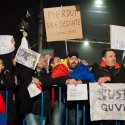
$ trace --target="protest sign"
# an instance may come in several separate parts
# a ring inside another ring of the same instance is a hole
[[[36,51],[29,50],[31,49],[19,48],[16,54],[15,61],[16,59],[16,63],[17,62],[32,69],[35,69],[36,66],[40,56],[40,54],[35,52]]]
[[[63,40],[74,39],[83,38],[82,31],[81,20],[80,11],[80,7],[78,6],[66,6],[62,7],[46,8],[44,8],[45,27],[46,27],[47,40],[48,42],[55,41]]]
[[[43,90],[39,89],[35,83],[31,83],[28,87],[27,89],[28,89],[29,94],[31,98],[36,96],[40,94],[42,91]]]
[[[125,50],[125,27],[122,26],[110,25],[110,36],[111,48],[114,49],[121,50]]]
[[[12,53],[10,52],[14,51],[15,47],[14,46],[15,42],[14,41],[13,36],[9,35],[0,35],[0,55],[5,54]]]
[[[89,84],[90,92],[90,109],[91,121],[102,120],[125,120],[125,89],[125,84],[119,83],[111,84],[113,83],[104,84],[101,86],[97,83],[95,84]]]
[[[76,85],[67,85],[67,100],[70,101],[83,100],[88,100],[87,88],[87,84],[80,84]]]

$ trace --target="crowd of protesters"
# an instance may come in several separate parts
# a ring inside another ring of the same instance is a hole
[[[93,65],[89,65],[86,60],[81,60],[77,51],[73,51],[69,52],[65,59],[61,59],[55,56],[50,59],[48,65],[46,60],[41,56],[38,61],[35,70],[34,70],[16,62],[14,57],[12,60],[13,65],[12,67],[12,71],[9,71],[6,67],[2,58],[0,58],[0,125],[24,125],[24,120],[26,125],[60,125],[59,121],[63,125],[77,125],[82,125],[84,119],[82,117],[83,113],[82,110],[85,105],[86,109],[85,125],[115,125],[115,121],[111,120],[107,120],[101,121],[91,122],[90,117],[90,113],[89,100],[85,101],[67,101],[66,94],[67,96],[67,85],[73,85],[77,86],[79,84],[87,84],[87,88],[89,92],[89,83],[93,84],[97,81],[100,86],[106,83],[125,83],[125,79],[124,77],[125,73],[125,69],[123,65],[117,62],[115,51],[111,49],[107,49],[102,52],[102,57],[99,63],[94,63]],[[37,47],[34,38],[35,40],[36,33],[34,29],[38,29],[34,26],[35,22],[33,19],[33,12],[29,9],[27,12],[25,17],[20,24],[19,28],[23,35],[23,38],[20,46],[26,49],[31,49],[35,51]],[[35,85],[39,92],[38,94],[32,97],[31,96],[28,89],[30,85]],[[59,111],[59,87],[61,87],[61,107],[61,111]],[[67,114],[68,123],[66,120],[66,107],[68,110],[68,116]],[[80,110],[76,111],[76,105],[79,104],[79,109]],[[122,121],[120,121],[119,124],[124,125],[125,123]],[[75,119],[77,115],[77,120]],[[60,118],[61,115],[61,120],[59,120]],[[29,65],[31,65],[29,61]],[[30,41],[30,43],[27,42]]]
[[[94,122],[90,121],[89,101],[67,101],[66,97],[67,89],[67,85],[72,84],[76,85],[81,84],[85,84],[89,85],[89,83],[93,84],[97,81],[99,85],[106,83],[125,83],[125,79],[124,77],[125,73],[125,69],[123,65],[117,62],[116,58],[115,51],[111,49],[105,49],[102,54],[102,58],[99,64],[96,63],[90,66],[87,62],[80,60],[79,53],[75,51],[69,52],[66,58],[62,60],[58,57],[52,57],[49,61],[49,73],[46,69],[46,61],[44,58],[40,57],[35,70],[29,68],[23,65],[18,63],[13,60],[13,67],[14,71],[12,73],[7,70],[2,59],[0,59],[0,125],[5,125],[7,121],[7,125],[23,125],[23,120],[25,119],[27,125],[41,125],[41,122],[43,122],[43,125],[59,125],[59,100],[58,96],[59,92],[58,86],[62,88],[61,107],[62,124],[65,124],[66,120],[65,119],[65,108],[68,108],[68,125],[76,125],[76,104],[79,104],[78,119],[79,123],[77,124],[82,124],[82,109],[83,105],[87,105],[87,112],[86,125],[101,125],[100,121]],[[41,93],[31,98],[27,87],[33,83],[36,85],[43,94],[43,100],[41,100]],[[114,120],[107,120],[103,121],[103,125],[115,125]],[[41,103],[43,103],[43,114],[41,114]],[[8,93],[8,100],[6,103],[6,96]],[[125,124],[121,120],[120,125]],[[7,119],[5,118],[7,113]],[[88,89],[89,91],[89,86]]]

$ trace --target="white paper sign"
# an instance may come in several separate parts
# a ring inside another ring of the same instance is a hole
[[[40,56],[40,54],[35,52],[36,51],[29,50],[31,49],[19,48],[16,54],[15,60],[19,63],[32,69],[35,69],[36,66]]]
[[[12,53],[10,52],[14,51],[15,47],[14,46],[15,43],[14,42],[13,36],[9,35],[0,35],[0,55],[5,54]]]
[[[121,26],[110,25],[110,34],[111,48],[114,49],[121,50],[125,50],[125,27]]]
[[[105,85],[101,86],[97,84],[89,84],[90,92],[90,109],[91,121],[102,120],[125,120],[125,84],[119,83],[111,84],[113,83],[109,83],[107,84],[103,84]]]
[[[28,87],[27,89],[28,89],[29,94],[31,98],[36,96],[39,95],[42,91],[38,88],[37,87],[35,83],[31,83]]]
[[[67,85],[67,100],[69,101],[82,100],[88,100],[87,88],[87,84],[77,84],[79,85],[74,86],[76,85]]]

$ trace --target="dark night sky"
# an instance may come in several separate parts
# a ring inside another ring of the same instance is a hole
[[[36,13],[38,10],[39,5],[37,0],[2,0],[0,3],[0,17],[1,15],[0,20],[0,34],[15,34],[17,32],[19,23],[20,23],[21,17],[25,15],[26,11],[28,8],[32,8]]]

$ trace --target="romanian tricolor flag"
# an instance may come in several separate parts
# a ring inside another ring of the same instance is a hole
[[[64,76],[69,76],[69,72],[67,64],[67,58],[65,59],[61,62],[62,63],[58,65],[53,69],[52,74],[52,78],[56,78]]]

